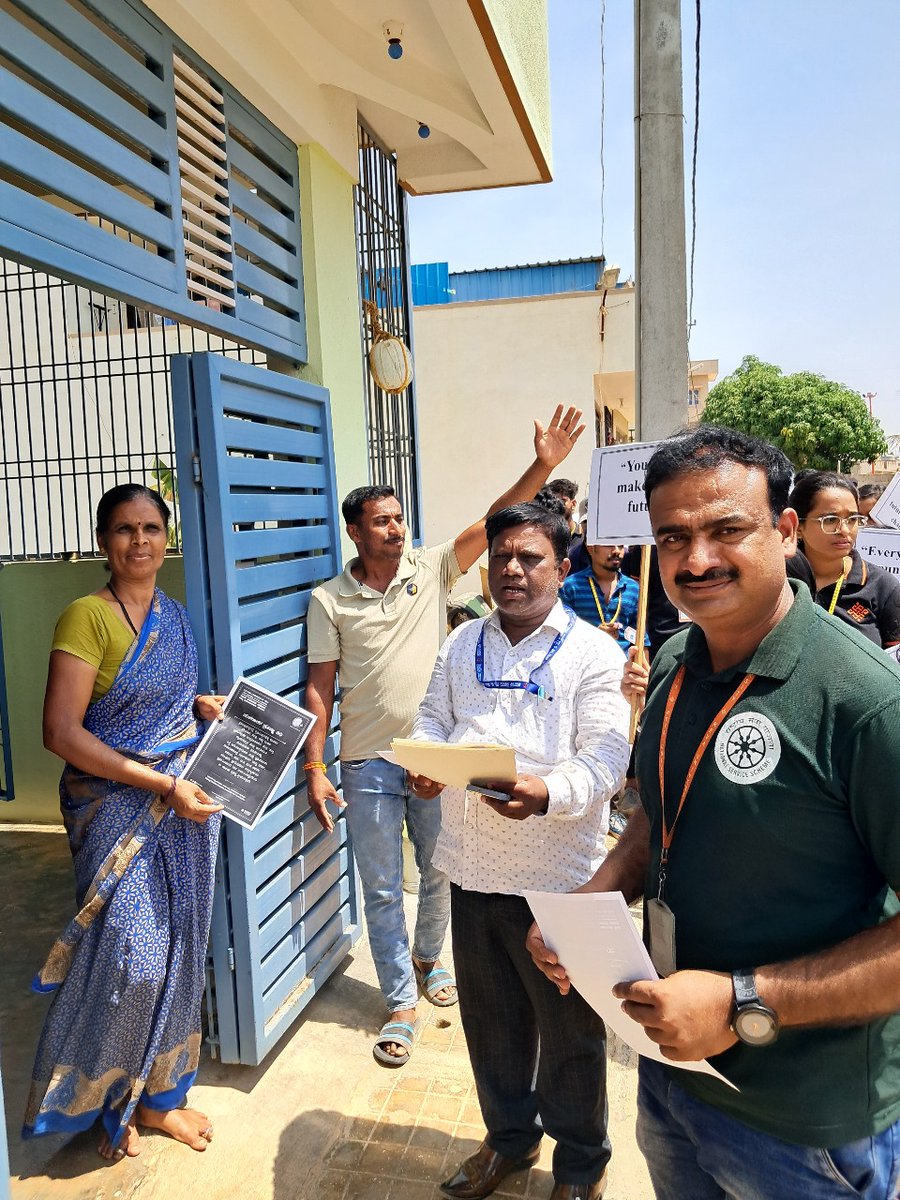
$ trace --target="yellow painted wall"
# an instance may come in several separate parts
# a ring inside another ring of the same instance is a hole
[[[361,343],[357,259],[354,214],[354,180],[318,146],[305,146],[300,149],[301,210],[305,299],[309,355],[308,364],[300,370],[301,377],[330,389],[339,500],[354,487],[368,483],[368,466]],[[344,538],[344,556],[352,550],[352,544]]]
[[[70,602],[103,586],[106,576],[100,560],[7,563],[0,570],[0,619],[2,625],[15,795],[13,802],[0,802],[0,822],[59,823],[58,783],[62,768],[61,761],[43,749],[41,722],[43,700],[52,635],[58,616]],[[180,557],[167,557],[159,576],[159,587],[175,598],[184,601],[183,565]]]

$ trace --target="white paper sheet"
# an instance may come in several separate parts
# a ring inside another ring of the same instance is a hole
[[[483,783],[497,781],[515,782],[517,776],[514,752],[511,748],[493,744],[457,743],[452,744],[401,739],[393,739],[390,759],[408,770],[448,786],[466,788],[475,779]],[[383,752],[380,757],[388,757]]]
[[[641,1025],[624,1014],[611,989],[618,983],[658,979],[657,974],[621,892],[573,894],[556,894],[526,891],[525,895],[548,947],[556,953],[577,990],[619,1038],[638,1053],[662,1063],[715,1076],[734,1087],[729,1081],[705,1061],[671,1063],[648,1036]]]

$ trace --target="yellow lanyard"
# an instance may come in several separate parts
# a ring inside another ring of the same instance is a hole
[[[835,610],[843,586],[846,581],[849,572],[844,572],[836,582],[830,603],[827,610],[829,614],[833,614]],[[862,576],[861,582],[864,587],[867,580],[867,567],[864,559],[862,562],[862,566],[861,570]],[[845,560],[845,567],[849,559],[849,555]]]
[[[607,620],[602,608],[601,603],[593,578],[589,575],[589,582],[597,610],[603,624],[611,624],[615,623],[621,610],[622,600],[622,593],[620,592],[617,606],[615,612],[611,618]]]
[[[841,575],[836,582],[830,603],[827,610],[830,615],[834,613],[841,590],[845,580],[845,576]]]

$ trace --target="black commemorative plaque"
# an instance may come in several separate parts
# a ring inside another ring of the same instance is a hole
[[[224,815],[248,828],[252,828],[277,790],[281,781],[299,752],[316,718],[313,714],[244,678],[239,678],[226,699],[223,721],[213,721],[181,776],[195,783],[212,799],[224,806]]]

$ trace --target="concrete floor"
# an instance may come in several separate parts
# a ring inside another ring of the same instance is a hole
[[[96,1133],[21,1142],[19,1129],[35,1046],[48,1000],[29,992],[30,979],[72,911],[71,861],[61,833],[10,831],[0,827],[0,1034],[13,1200],[164,1200],[195,1196],[217,1200],[436,1200],[438,1183],[479,1143],[483,1133],[457,1010],[420,1006],[427,1021],[410,1065],[394,1072],[378,1066],[371,1055],[371,1043],[384,1015],[367,944],[363,940],[267,1061],[260,1068],[226,1067],[204,1056],[190,1103],[214,1119],[216,1137],[203,1155],[149,1132],[143,1133],[140,1157],[108,1165],[95,1154]],[[609,1067],[610,1131],[614,1149],[606,1200],[651,1200],[652,1190],[634,1139],[636,1057],[625,1047],[612,1042]],[[551,1191],[550,1157],[552,1142],[546,1138],[540,1163],[531,1172],[512,1176],[496,1195],[544,1199]],[[411,917],[415,900],[408,896],[408,912]]]

